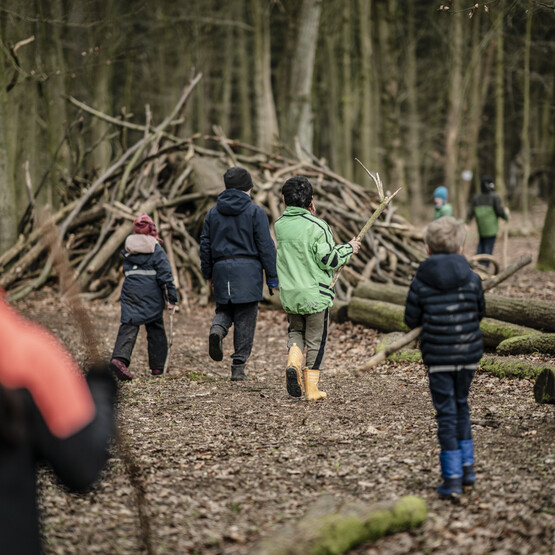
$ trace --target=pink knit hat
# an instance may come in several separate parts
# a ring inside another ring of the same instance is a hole
[[[143,214],[136,218],[133,225],[135,234],[139,234],[150,235],[154,237],[159,241],[162,242],[162,241],[158,235],[156,226],[151,218],[147,214]]]

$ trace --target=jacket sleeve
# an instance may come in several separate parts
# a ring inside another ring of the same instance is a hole
[[[276,265],[276,249],[275,244],[270,234],[268,219],[265,212],[261,207],[255,205],[254,218],[254,238],[260,259],[266,275],[266,281],[270,286],[275,287],[278,285],[278,279]]]
[[[31,423],[35,446],[39,457],[49,463],[62,483],[72,490],[81,491],[88,489],[99,478],[108,458],[108,449],[115,432],[115,407],[117,388],[114,378],[107,366],[89,371],[87,381],[95,406],[95,415],[92,421],[76,432],[68,437],[62,438],[54,436],[48,428],[41,414],[35,406]]]
[[[422,312],[414,279],[411,283],[407,297],[405,306],[404,321],[407,326],[411,329],[413,329],[421,325],[422,321]]]
[[[168,300],[172,304],[176,304],[178,300],[177,295],[177,291],[175,285],[170,263],[168,258],[163,248],[159,245],[157,245],[155,251],[155,259],[152,261],[155,268],[157,280],[160,286]]]
[[[350,259],[353,252],[353,247],[349,244],[345,244],[335,245],[331,231],[328,225],[324,223],[324,230],[319,236],[313,248],[316,262],[321,269],[328,270],[334,270],[346,264]]]
[[[207,280],[212,278],[213,262],[211,250],[210,231],[210,211],[206,217],[200,239],[200,251],[201,269],[203,277]]]
[[[508,217],[506,212],[504,208],[503,207],[500,196],[497,193],[494,198],[494,202],[493,204],[495,212],[498,217],[503,219],[508,220]]]
[[[484,291],[482,286],[482,282],[479,276],[476,273],[476,279],[479,290],[478,295],[478,317],[480,321],[485,317],[486,313],[486,308]]]

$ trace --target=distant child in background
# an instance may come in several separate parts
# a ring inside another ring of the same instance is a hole
[[[485,176],[481,178],[481,192],[475,195],[472,200],[468,210],[467,217],[469,223],[475,217],[477,225],[479,238],[476,254],[487,254],[492,255],[498,231],[498,219],[502,218],[508,222],[509,216],[509,209],[503,207],[501,199],[499,195],[495,190],[495,184],[492,178]]]
[[[462,253],[466,232],[464,224],[451,217],[443,217],[428,224],[424,237],[429,257],[421,263],[411,284],[407,298],[404,320],[411,329],[422,325],[420,346],[424,363],[428,368],[429,385],[437,418],[441,471],[444,480],[437,490],[440,495],[449,496],[462,493],[462,486],[472,486],[476,480],[474,469],[474,446],[472,436],[468,398],[471,382],[483,352],[483,346],[480,323],[485,314],[485,303],[481,280],[471,269],[468,262]]]
[[[128,369],[140,326],[144,325],[147,333],[149,366],[153,376],[160,376],[163,372],[167,354],[168,344],[164,326],[163,313],[166,306],[173,312],[178,299],[170,264],[164,249],[160,245],[156,227],[149,215],[143,214],[134,220],[134,233],[126,238],[124,251],[122,251],[124,280],[121,292],[121,322],[112,356],[111,367],[119,380],[132,380],[133,376]]]
[[[250,192],[253,187],[252,177],[246,168],[235,166],[228,169],[224,175],[225,190],[218,196],[217,204],[208,211],[200,240],[201,273],[213,288],[216,305],[215,314],[209,334],[209,355],[215,362],[223,359],[223,340],[234,325],[233,341],[234,349],[231,368],[231,381],[243,381],[249,379],[245,372],[245,367],[252,350],[258,314],[258,304],[263,298],[264,272],[267,285],[271,289],[278,286],[276,267],[276,247],[270,234],[268,218],[263,208],[253,202]]]
[[[326,398],[326,393],[318,389],[320,369],[324,359],[328,328],[328,313],[335,295],[334,290],[329,288],[335,270],[347,263],[359,250],[360,242],[354,239],[344,244],[336,245],[329,224],[315,216],[312,185],[308,179],[302,176],[296,176],[287,180],[282,189],[282,197],[286,207],[284,213],[274,224],[277,242],[277,267],[280,284],[280,298],[288,319],[288,344],[289,354],[286,369],[286,388],[290,396],[302,397],[304,387],[306,399],[310,401]],[[306,346],[306,366],[302,365]]]
[[[438,219],[445,216],[452,216],[452,206],[447,202],[448,198],[448,192],[447,188],[443,186],[440,186],[435,189],[433,193],[434,205],[434,220]]]

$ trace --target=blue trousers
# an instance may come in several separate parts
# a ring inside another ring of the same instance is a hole
[[[469,406],[467,402],[471,383],[474,376],[474,370],[460,370],[449,372],[435,372],[429,373],[429,382],[433,405],[436,411],[436,418],[438,425],[438,439],[442,451],[459,450],[459,441],[468,440],[472,438]]]
[[[492,237],[481,237],[480,236],[476,254],[487,254],[492,255],[496,239],[496,235]]]

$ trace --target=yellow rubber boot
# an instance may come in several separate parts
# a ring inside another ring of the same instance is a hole
[[[312,369],[306,368],[303,371],[303,375],[305,390],[306,400],[310,401],[314,401],[327,398],[327,394],[324,392],[319,390],[317,386],[319,381],[320,371]]]
[[[294,397],[301,397],[303,393],[303,382],[301,376],[301,370],[303,362],[303,354],[300,348],[294,343],[290,349],[286,369],[286,386],[288,394]]]

